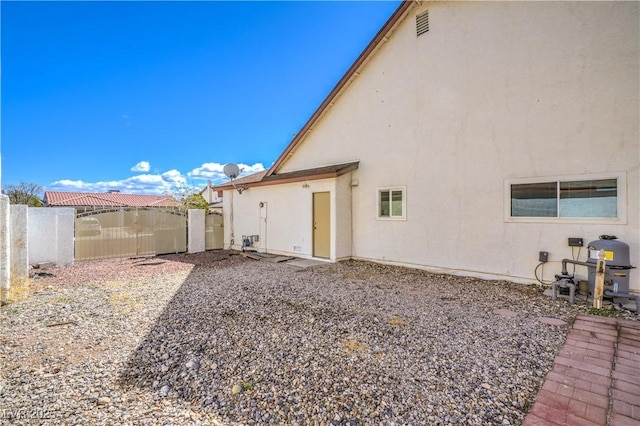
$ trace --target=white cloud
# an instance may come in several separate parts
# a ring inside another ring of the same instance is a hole
[[[130,170],[134,172],[147,172],[150,170],[150,166],[149,162],[145,161],[141,161],[131,168]]]
[[[186,174],[191,178],[201,180],[211,180],[214,185],[228,181],[228,177],[224,174],[223,169],[225,164],[215,163],[205,163]],[[265,170],[265,168],[262,163],[257,163],[250,165],[240,163],[238,165],[241,170],[239,177],[245,176]]]
[[[118,190],[124,193],[141,194],[154,194],[181,193],[189,190],[188,182],[186,177],[176,170],[172,170],[159,175],[149,174],[137,175],[123,180],[115,181],[86,182],[81,180],[62,180],[54,182],[47,186],[46,190],[56,191],[77,192],[95,192],[99,193],[106,192],[110,190]]]
[[[80,180],[61,180],[59,181],[54,182],[49,186],[50,190],[52,186],[56,186],[54,187],[61,189],[59,190],[63,190],[66,188],[70,188],[69,192],[70,191],[75,191],[75,188],[82,188],[88,185],[84,182]]]
[[[224,164],[216,163],[204,163],[199,167],[192,170],[185,175],[175,168],[158,174],[143,173],[121,180],[90,182],[86,182],[82,180],[75,180],[63,179],[49,184],[45,189],[49,191],[82,192],[92,192],[101,193],[113,190],[118,190],[124,193],[139,194],[152,194],[156,195],[169,193],[179,195],[201,190],[206,186],[204,181],[210,180],[215,184],[228,182],[228,178],[223,173]],[[260,162],[250,165],[241,163],[237,165],[241,168],[240,177],[266,170]],[[141,161],[130,170],[135,171],[149,170],[149,162]]]
[[[250,166],[242,163],[238,164],[238,165],[241,171],[240,176],[243,176],[253,174],[265,170],[265,168],[262,163],[256,163]]]
[[[166,182],[172,183],[173,185],[181,187],[187,187],[187,178],[182,175],[179,171],[174,169],[167,172],[162,173],[161,178]]]
[[[156,175],[142,174],[126,179],[127,182],[130,182],[144,185],[155,184],[162,184],[163,180],[161,175]]]

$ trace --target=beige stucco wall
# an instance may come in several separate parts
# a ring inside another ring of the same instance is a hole
[[[350,173],[343,176],[336,178],[250,188],[240,194],[235,191],[225,191],[223,196],[224,228],[224,247],[229,249],[232,231],[234,235],[233,249],[242,249],[242,235],[258,235],[260,240],[252,247],[258,251],[307,258],[311,258],[313,253],[312,232],[313,192],[330,192],[331,251],[330,260],[337,260],[351,256],[351,236]]]
[[[560,271],[560,259],[572,257],[567,237],[582,237],[587,243],[602,234],[613,234],[630,245],[633,265],[640,266],[639,227],[639,74],[639,2],[426,2],[414,9],[338,99],[282,168],[283,172],[360,159],[360,168],[352,173],[359,185],[353,188],[353,257],[489,278],[503,278],[532,283],[539,250],[550,251],[550,262],[544,266],[545,281]],[[506,179],[590,174],[617,172],[626,178],[626,223],[597,223],[593,221],[511,222],[505,216],[505,183]],[[376,221],[377,187],[407,186],[407,221]],[[416,38],[414,16],[429,8],[430,32]],[[631,288],[640,292],[640,272],[631,271]]]
[[[352,254],[352,188],[351,190],[352,176],[351,172],[336,178],[336,183],[335,196],[332,197],[335,214],[335,230],[334,259],[337,260],[351,258]]]

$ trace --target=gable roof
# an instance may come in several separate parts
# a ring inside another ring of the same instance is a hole
[[[147,195],[115,193],[93,193],[71,192],[46,191],[44,195],[45,206],[73,206],[110,207],[178,207],[182,205],[171,196]]]
[[[278,169],[295,150],[295,149],[304,139],[307,134],[312,130],[314,125],[322,116],[327,109],[332,106],[335,99],[358,74],[359,70],[388,38],[389,35],[403,18],[405,14],[416,2],[416,0],[403,0],[402,2],[364,50],[355,61],[302,128],[296,134],[293,139],[269,169],[266,174],[267,177],[275,174]]]
[[[349,172],[358,168],[360,162],[356,161],[354,162],[344,163],[331,165],[315,168],[275,174],[267,177],[267,170],[256,173],[233,181],[233,185],[231,182],[216,186],[215,189],[226,190],[236,187],[241,187],[245,188],[252,187],[296,182],[308,180],[313,180],[337,177]]]

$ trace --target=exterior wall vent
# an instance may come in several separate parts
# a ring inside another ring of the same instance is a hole
[[[416,28],[417,36],[419,36],[429,31],[429,17],[428,10],[423,13],[419,15],[416,16]]]

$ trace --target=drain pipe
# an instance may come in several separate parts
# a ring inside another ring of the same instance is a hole
[[[570,259],[562,259],[562,276],[566,277],[569,276],[567,270],[567,265],[568,263],[581,266],[585,266],[589,268],[594,268],[596,272],[593,299],[593,308],[602,309],[605,277],[605,270],[606,264],[604,258],[604,249],[599,251],[597,263],[592,263],[577,261]]]
[[[555,281],[551,283],[552,295],[552,299],[556,301],[558,288],[569,288],[569,300],[570,304],[573,304],[575,300],[575,290],[576,286],[573,280],[573,276],[568,274],[567,267],[567,263],[569,263],[582,266],[593,267],[593,264],[574,260],[570,259],[562,259],[562,270],[561,274],[555,276]]]
[[[267,206],[268,206],[267,202],[260,202],[259,205],[260,210],[259,214],[260,216],[259,233],[261,229],[264,230],[262,237],[262,244],[264,249],[264,253],[268,253],[267,238],[268,235],[267,230]]]
[[[570,259],[563,259],[562,262],[562,270],[561,274],[564,275],[568,275],[567,268],[567,263],[568,263],[581,266],[585,266],[593,268],[596,266],[593,263],[583,262]]]
[[[230,237],[229,250],[232,250],[234,243],[235,243],[234,238],[234,221],[233,206],[234,202],[233,197],[233,190],[231,190],[230,193],[230,207],[229,211],[230,233]]]

